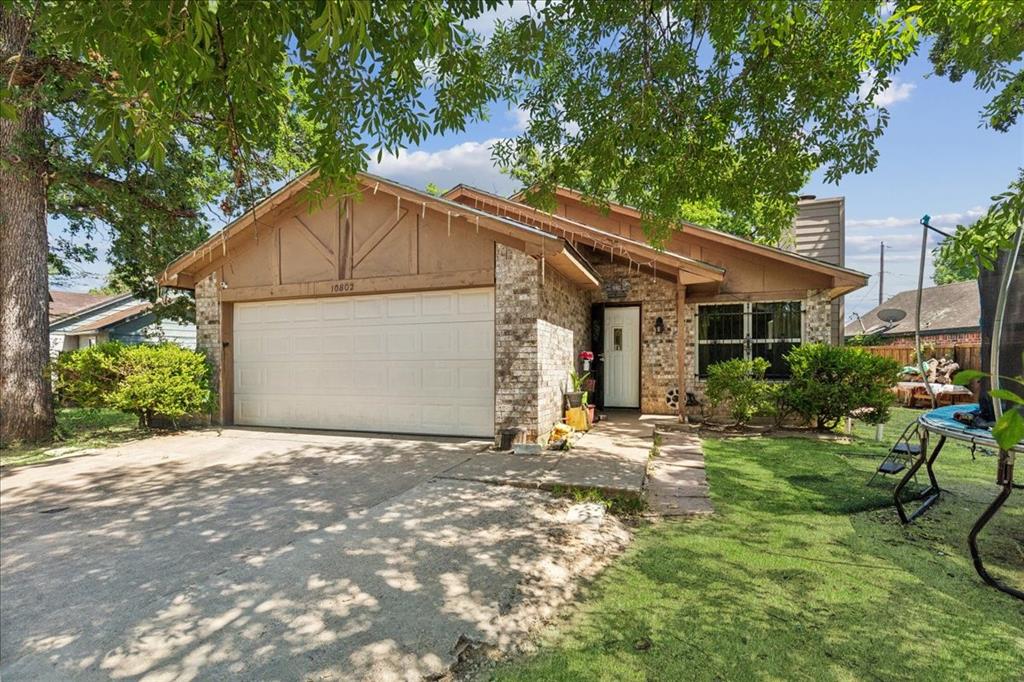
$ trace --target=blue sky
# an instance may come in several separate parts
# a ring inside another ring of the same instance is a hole
[[[1024,124],[1005,134],[982,127],[979,113],[989,96],[975,90],[969,82],[953,83],[933,75],[925,57],[917,57],[906,66],[881,99],[890,112],[890,123],[878,147],[880,153],[877,168],[869,174],[845,177],[838,185],[825,184],[817,173],[804,192],[821,196],[845,195],[847,223],[846,265],[871,274],[870,285],[847,298],[847,313],[864,313],[876,304],[879,241],[887,243],[885,289],[887,297],[915,286],[920,238],[919,217],[928,212],[936,226],[951,228],[960,223],[969,223],[984,211],[992,195],[1004,190],[1024,163]],[[463,181],[503,195],[516,188],[514,181],[500,173],[491,160],[490,148],[495,140],[514,135],[526,124],[522,113],[500,102],[492,106],[489,121],[473,123],[462,134],[432,137],[419,147],[371,165],[369,170],[419,188],[431,181],[444,189]],[[98,262],[83,269],[91,274],[69,283],[67,287],[82,290],[98,284],[107,268]],[[496,15],[514,15],[515,9],[505,9],[476,21],[475,29],[487,35]],[[53,223],[50,232],[60,231],[60,224]]]

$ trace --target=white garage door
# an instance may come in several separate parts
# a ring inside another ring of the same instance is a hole
[[[236,424],[492,437],[494,420],[494,304],[492,288],[236,304],[234,312],[234,415]]]

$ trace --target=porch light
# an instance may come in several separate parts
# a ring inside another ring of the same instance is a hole
[[[655,321],[655,330],[657,334],[662,334],[665,330],[665,326],[663,318],[659,316]]]

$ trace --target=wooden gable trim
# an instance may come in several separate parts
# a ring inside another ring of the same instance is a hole
[[[855,270],[827,263],[780,248],[756,243],[731,234],[694,224],[682,222],[683,231],[692,236],[739,249],[748,252],[833,277],[833,287],[830,291],[832,296],[836,297],[865,286],[868,280],[868,275]],[[642,217],[639,211],[631,207],[613,202],[609,202],[608,207],[610,211],[638,220]],[[556,196],[569,199],[590,207],[581,193],[562,187],[555,189]],[[526,190],[517,193],[505,201],[525,208],[536,210],[520,202]],[[482,193],[474,188],[460,185],[449,193]],[[815,200],[822,203],[837,201],[837,197]]]
[[[560,253],[566,245],[562,238],[539,229],[499,216],[423,192],[368,174],[358,174],[358,184],[363,191],[384,191],[399,198],[399,203],[410,202],[404,213],[396,211],[399,220],[383,224],[357,251],[353,245],[352,197],[339,197],[339,212],[344,207],[344,226],[339,219],[339,247],[333,250],[302,224],[304,237],[315,239],[314,247],[332,263],[336,263],[340,281],[347,281],[352,278],[354,268],[395,226],[412,208],[423,214],[428,210],[462,220],[471,220],[478,230],[486,230],[488,238],[538,257]],[[158,279],[162,286],[194,289],[195,283],[235,254],[245,250],[244,244],[239,249],[239,239],[253,229],[258,240],[261,224],[276,241],[276,281],[280,283],[280,228],[267,224],[295,205],[301,192],[317,178],[316,171],[311,171],[282,188],[192,251],[173,261]],[[591,282],[596,280],[596,273],[578,258],[558,258],[551,264],[564,275],[576,281]]]
[[[685,272],[689,283],[722,282],[725,276],[725,269],[672,252],[659,250],[647,244],[598,229],[580,222],[550,213],[469,187],[460,184],[446,195],[459,200],[472,200],[477,204],[492,205],[496,211],[501,211],[503,207],[518,220],[534,220],[550,229],[559,229],[572,234],[583,244],[588,245],[588,240],[592,240],[595,249],[603,249],[597,239],[610,240],[632,256],[639,262],[650,261],[673,270]]]
[[[299,226],[299,231],[327,262],[332,265],[337,265],[337,263],[334,250],[320,239],[308,226],[297,214],[290,219]],[[280,234],[277,238],[279,244],[280,238]]]

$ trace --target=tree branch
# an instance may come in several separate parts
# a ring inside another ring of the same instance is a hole
[[[159,212],[173,218],[196,218],[199,212],[192,208],[169,206],[155,199],[136,186],[131,183],[113,178],[91,171],[85,171],[78,174],[66,174],[57,172],[56,176],[70,183],[78,180],[93,188],[108,191],[122,191],[132,196],[140,205],[148,210]]]
[[[84,73],[88,73],[92,81],[98,83],[105,83],[115,81],[119,79],[116,72],[106,76],[97,71],[93,66],[79,61],[50,56],[39,57],[23,54],[0,64],[0,75],[12,85],[20,87],[30,87],[37,84],[50,74],[55,74],[67,80],[74,80]]]

